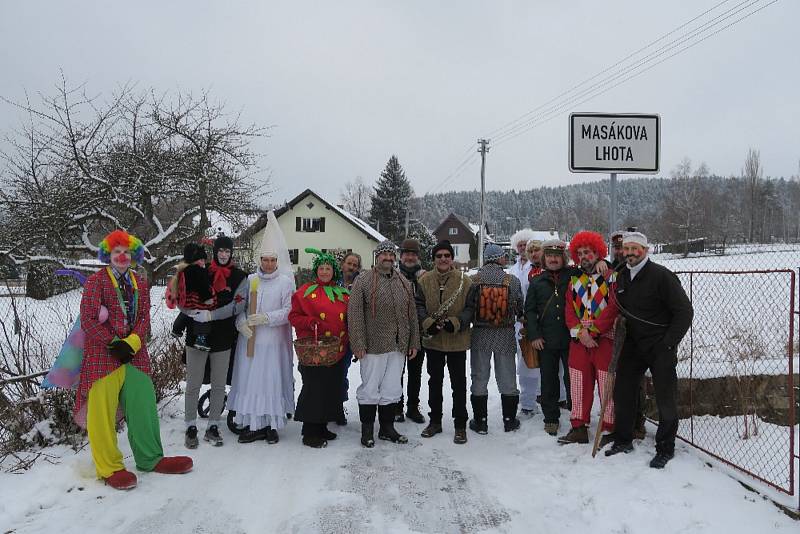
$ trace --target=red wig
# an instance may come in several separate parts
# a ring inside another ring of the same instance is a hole
[[[599,260],[607,256],[607,247],[603,236],[599,233],[588,231],[581,231],[574,235],[570,243],[570,254],[574,263],[579,266],[578,249],[584,247],[589,247],[596,253]]]

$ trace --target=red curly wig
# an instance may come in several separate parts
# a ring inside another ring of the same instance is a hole
[[[595,251],[599,259],[605,258],[607,254],[607,247],[603,236],[599,233],[588,231],[581,231],[574,235],[569,246],[571,256],[574,263],[579,266],[578,249],[584,247],[588,247]]]

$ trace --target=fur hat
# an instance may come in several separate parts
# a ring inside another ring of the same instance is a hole
[[[494,243],[490,243],[484,248],[483,257],[485,262],[496,262],[502,258],[506,256],[506,252],[498,245]]]
[[[602,235],[596,232],[586,231],[581,231],[574,235],[569,246],[571,256],[574,263],[579,265],[578,252],[578,248],[588,247],[592,249],[596,254],[598,258],[604,258],[607,254],[607,247],[604,239]]]
[[[188,263],[193,263],[198,260],[203,259],[207,259],[207,254],[203,246],[199,244],[195,243],[189,243],[184,246],[183,252],[183,262]]]
[[[435,257],[435,254],[440,250],[445,250],[449,251],[452,257],[455,257],[455,253],[453,248],[449,240],[442,240],[435,245],[432,249],[431,254],[432,257]]]
[[[410,238],[403,240],[400,246],[400,252],[413,252],[419,255],[420,253],[420,244],[418,240]]]
[[[121,245],[127,247],[131,254],[131,259],[134,264],[141,264],[144,258],[144,245],[139,239],[123,230],[118,229],[111,232],[102,240],[98,246],[98,260],[109,265],[110,261],[110,253],[116,247]]]
[[[231,238],[223,234],[221,234],[214,240],[213,245],[213,259],[218,262],[218,258],[217,254],[220,249],[227,249],[232,252],[234,247],[233,242]]]
[[[374,253],[376,256],[384,252],[388,252],[397,255],[397,247],[392,241],[387,239],[379,243],[374,250]]]
[[[645,248],[649,247],[647,238],[643,233],[639,232],[626,232],[623,236],[623,243],[635,243],[640,245]]]
[[[524,242],[526,243],[532,239],[533,239],[535,234],[533,230],[529,228],[525,228],[518,231],[513,234],[510,239],[510,244],[515,251],[519,243]]]

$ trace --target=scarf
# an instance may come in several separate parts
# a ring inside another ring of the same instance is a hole
[[[233,266],[233,264],[230,260],[227,265],[223,266],[219,265],[215,259],[213,259],[208,269],[212,276],[212,286],[215,293],[219,293],[227,288],[227,281],[231,274]]]

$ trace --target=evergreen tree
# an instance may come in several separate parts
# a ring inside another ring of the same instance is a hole
[[[416,219],[410,221],[409,226],[409,232],[408,237],[419,240],[420,246],[420,262],[423,268],[430,271],[433,267],[431,255],[431,250],[436,244],[436,238],[432,233],[423,223]]]
[[[405,228],[406,212],[413,194],[412,188],[396,156],[392,155],[388,161],[377,182],[371,201],[370,217],[372,222],[384,236],[399,244],[405,236]]]

